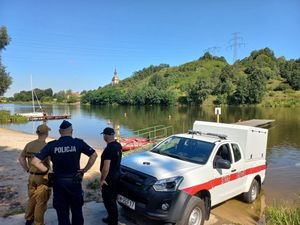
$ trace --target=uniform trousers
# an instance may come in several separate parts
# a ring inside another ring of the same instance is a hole
[[[102,187],[102,196],[104,205],[108,213],[108,217],[109,225],[118,225],[118,217],[117,198],[117,189],[118,181],[111,181],[113,182],[109,182],[108,185],[105,185],[105,183]]]
[[[45,212],[47,209],[47,203],[50,197],[51,193],[51,189],[48,188],[47,183],[47,179],[45,176],[39,175],[30,175],[28,181],[28,205],[26,209],[25,218],[27,220],[34,221],[34,225],[44,225],[44,216]]]
[[[55,178],[53,189],[53,206],[56,210],[58,219],[58,225],[83,225],[84,223],[83,215],[82,211],[83,201],[83,193],[81,183],[74,183],[72,178]],[[71,209],[72,216],[71,223],[69,215]]]

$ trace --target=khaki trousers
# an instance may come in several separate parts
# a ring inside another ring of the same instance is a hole
[[[40,175],[30,175],[28,181],[28,198],[29,196],[28,204],[25,215],[25,219],[28,220],[32,220],[34,221],[34,225],[44,225],[44,215],[47,209],[47,203],[50,197],[51,193],[51,189],[46,185],[47,183],[47,175],[44,176]]]

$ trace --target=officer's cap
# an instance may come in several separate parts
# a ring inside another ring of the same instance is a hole
[[[61,123],[61,124],[59,128],[62,129],[66,129],[71,127],[73,125],[71,123],[65,120]]]
[[[39,134],[44,134],[48,133],[48,131],[52,130],[45,124],[41,124],[43,125],[39,125],[36,130],[36,133]]]
[[[110,127],[106,127],[101,134],[112,135],[116,134],[115,133],[114,129]]]

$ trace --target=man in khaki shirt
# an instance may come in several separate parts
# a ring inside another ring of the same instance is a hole
[[[51,189],[48,188],[48,179],[47,175],[50,168],[50,162],[48,158],[43,161],[44,165],[49,169],[45,172],[42,172],[32,165],[31,166],[31,161],[35,153],[39,152],[46,144],[46,138],[48,137],[48,133],[50,129],[47,125],[43,124],[38,126],[36,132],[38,136],[36,140],[29,142],[24,148],[19,158],[20,164],[26,172],[30,174],[28,180],[28,198],[29,196],[28,204],[25,215],[26,225],[30,225],[34,223],[34,225],[44,225],[44,214],[47,209],[47,203],[50,197],[51,193]]]

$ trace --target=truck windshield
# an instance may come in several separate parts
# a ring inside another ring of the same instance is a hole
[[[181,137],[176,136],[172,136],[153,148],[151,151],[160,154],[175,158],[182,160],[193,162],[201,164],[205,164],[207,161],[213,149],[215,144],[213,143],[206,142],[199,140]]]

